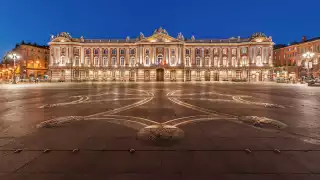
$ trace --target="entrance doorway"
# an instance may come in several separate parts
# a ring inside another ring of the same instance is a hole
[[[190,70],[186,70],[186,81],[191,81],[191,71]]]
[[[135,71],[130,71],[129,75],[129,79],[130,81],[134,81],[135,79]]]
[[[171,70],[170,75],[171,82],[172,81],[176,81],[176,71],[175,70]]]
[[[144,80],[146,81],[150,81],[150,71],[149,70],[145,70],[144,73]]]
[[[206,71],[205,74],[205,81],[210,81],[210,71]]]
[[[156,81],[164,81],[164,69],[157,69],[156,72]]]

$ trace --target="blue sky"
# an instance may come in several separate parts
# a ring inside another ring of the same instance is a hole
[[[22,40],[36,42],[40,44],[46,44],[49,40],[50,35],[65,31],[69,32],[74,37],[78,37],[82,35],[88,38],[124,38],[127,36],[133,37],[138,36],[140,31],[146,35],[150,35],[156,27],[162,26],[167,30],[169,34],[175,37],[178,32],[182,32],[187,38],[194,34],[196,38],[227,38],[233,36],[239,36],[246,37],[255,32],[263,32],[267,35],[273,37],[274,42],[279,43],[288,43],[296,40],[300,40],[303,35],[310,37],[320,36],[319,12],[320,0],[314,0],[218,0],[112,0],[92,0],[88,1],[82,0],[1,0],[0,22],[1,26],[0,31],[0,56],[14,47],[16,43]]]

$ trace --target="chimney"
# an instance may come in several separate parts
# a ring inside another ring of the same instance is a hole
[[[303,42],[307,41],[307,37],[306,36],[302,36],[302,42]]]

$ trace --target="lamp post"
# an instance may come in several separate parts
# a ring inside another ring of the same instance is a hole
[[[309,71],[310,67],[309,64],[310,62],[308,61],[312,60],[313,56],[314,58],[315,53],[311,52],[304,52],[306,53],[302,54],[303,58],[307,59],[306,60],[307,65],[306,63],[307,71],[307,75],[309,78]]]
[[[16,68],[15,61],[21,57],[14,53],[11,54],[9,54],[8,57],[12,59],[13,59],[14,63],[14,65],[13,72],[14,70],[13,79],[13,84],[16,84]]]

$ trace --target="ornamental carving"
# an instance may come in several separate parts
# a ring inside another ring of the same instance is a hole
[[[154,30],[154,33],[152,34],[161,34],[159,33],[163,34],[168,35],[168,32],[166,30],[161,27],[157,28],[159,29]]]
[[[179,33],[178,34],[177,39],[183,41],[184,41],[184,37],[181,32]]]

